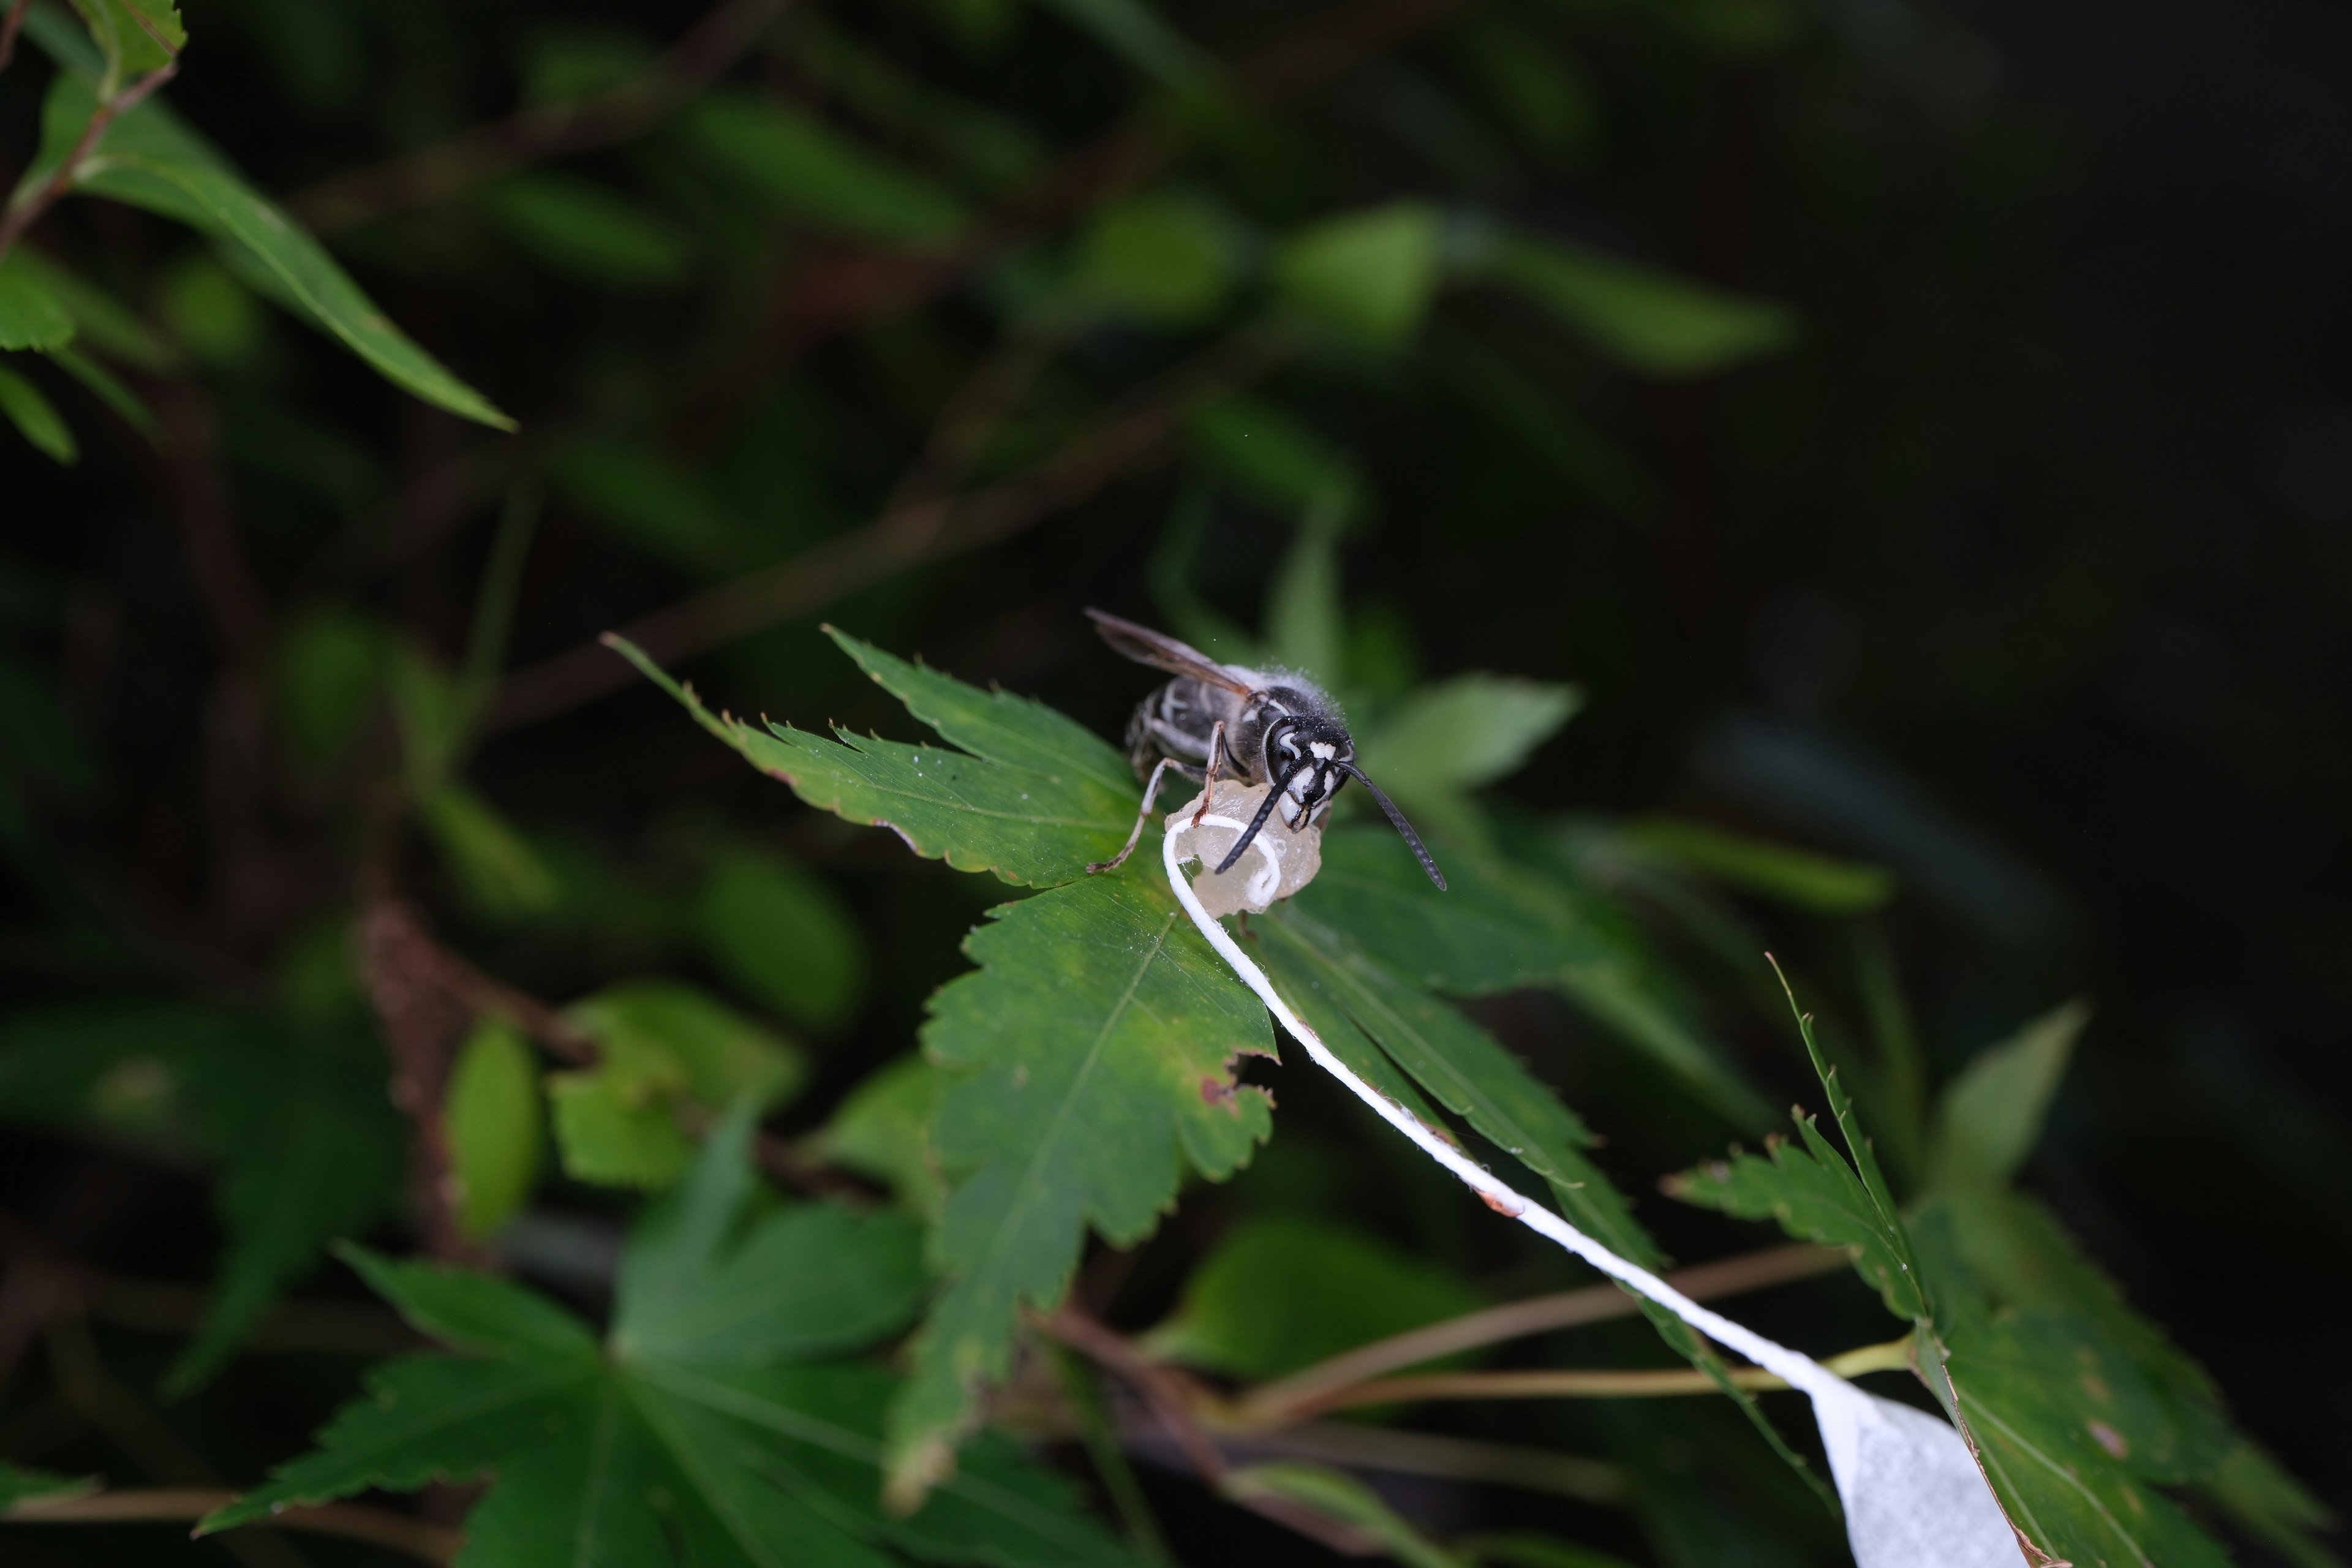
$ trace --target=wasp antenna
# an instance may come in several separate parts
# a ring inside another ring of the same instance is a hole
[[[1276,780],[1266,797],[1244,832],[1223,860],[1214,869],[1220,876],[1234,866],[1260,832],[1294,777],[1307,765],[1303,760],[1296,763]]]
[[[1396,805],[1355,765],[1344,763],[1339,764],[1339,768],[1364,786],[1412,851],[1423,868],[1439,890],[1446,890],[1447,885],[1444,877],[1415,830]]]

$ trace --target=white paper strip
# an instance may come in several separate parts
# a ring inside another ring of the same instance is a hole
[[[1547,1208],[1515,1191],[1364,1081],[1329,1051],[1194,894],[1180,866],[1195,856],[1178,847],[1192,832],[1187,805],[1166,818],[1162,857],[1171,889],[1202,933],[1311,1058],[1391,1125],[1482,1196],[1489,1207],[1534,1229],[1638,1293],[1668,1308],[1694,1328],[1809,1395],[1845,1513],[1857,1568],[2021,1568],[2024,1555],[1960,1435],[1941,1418],[1867,1394],[1809,1357],[1755,1333],[1688,1299],[1652,1273],[1622,1259]]]

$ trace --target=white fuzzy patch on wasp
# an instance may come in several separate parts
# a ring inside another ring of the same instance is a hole
[[[1185,827],[1184,856],[1202,864],[1191,888],[1212,915],[1218,918],[1242,911],[1261,912],[1307,885],[1320,869],[1320,818],[1299,826],[1280,810],[1271,816],[1239,861],[1222,875],[1214,870],[1255,817],[1270,791],[1267,784],[1244,784],[1230,779],[1218,779],[1209,792],[1207,807],[1195,828],[1192,816],[1202,809],[1200,796],[1171,812],[1164,821],[1170,830]]]

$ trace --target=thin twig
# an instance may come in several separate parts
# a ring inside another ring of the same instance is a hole
[[[95,107],[90,119],[49,179],[0,214],[0,258],[4,258],[15,243],[46,211],[72,188],[80,168],[93,155],[112,121],[133,108],[175,76],[179,63],[176,57],[130,83]]]
[[[920,501],[814,547],[775,566],[719,585],[622,627],[619,634],[658,660],[671,664],[819,607],[844,595],[913,567],[931,563],[999,542],[1093,494],[1117,475],[1154,457],[1188,408],[1210,395],[1257,379],[1293,352],[1289,338],[1261,325],[1238,331],[1121,399],[1045,461],[953,502]],[[519,671],[506,681],[484,727],[492,731],[549,718],[632,683],[629,667],[597,645],[589,645]]]
[[[114,1523],[200,1519],[233,1500],[237,1494],[226,1489],[173,1488],[112,1489],[52,1500],[19,1504],[0,1515],[10,1524]],[[459,1532],[382,1509],[339,1503],[283,1509],[256,1525],[321,1533],[378,1544],[435,1564],[452,1563],[464,1539]]]
[[[17,38],[29,6],[29,0],[14,0],[4,18],[0,18],[0,70],[5,70],[12,61]]]
[[[1432,1374],[1371,1380],[1335,1390],[1290,1406],[1288,1414],[1301,1415],[1373,1405],[1437,1401],[1549,1398],[1624,1398],[1708,1394],[1721,1391],[1713,1375],[1696,1367],[1648,1370],[1543,1370]],[[1863,1347],[1824,1359],[1821,1364],[1849,1378],[1865,1372],[1910,1369],[1911,1341],[1907,1338]],[[1791,1386],[1783,1379],[1761,1369],[1741,1368],[1727,1372],[1734,1385],[1754,1391],[1783,1390]]]
[[[1148,1403],[1168,1434],[1204,1481],[1216,1486],[1230,1466],[1194,1413],[1202,1396],[1188,1387],[1189,1380],[1182,1373],[1147,1356],[1126,1339],[1093,1319],[1066,1305],[1053,1314],[1034,1320],[1043,1331],[1105,1366],[1132,1386]]]
[[[530,164],[614,144],[643,134],[734,64],[783,9],[788,0],[727,0],[711,10],[670,49],[638,76],[606,91],[560,103],[535,106],[409,153],[332,177],[292,197],[289,205],[312,232],[329,234],[376,217],[444,200]]]
[[[457,1046],[468,1024],[467,1011],[450,995],[442,978],[439,951],[417,910],[397,899],[382,898],[367,908],[358,925],[359,970],[394,1063],[391,1097],[414,1123],[408,1176],[414,1217],[427,1253],[445,1261],[480,1261],[479,1249],[465,1237],[457,1216],[458,1204],[444,1113],[444,1096]]]
[[[1632,1315],[1638,1310],[1637,1300],[1614,1285],[1602,1285],[1521,1300],[1465,1315],[1369,1343],[1244,1394],[1235,1403],[1236,1418],[1245,1425],[1276,1425],[1321,1405],[1322,1396],[1391,1372],[1481,1346]],[[1845,1269],[1851,1262],[1844,1251],[1799,1243],[1688,1268],[1666,1276],[1668,1282],[1695,1300],[1709,1300]]]

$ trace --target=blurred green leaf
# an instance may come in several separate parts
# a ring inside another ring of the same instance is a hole
[[[1280,295],[1301,312],[1349,339],[1378,348],[1396,347],[1414,333],[1426,311],[1440,276],[1441,218],[1434,209],[1420,203],[1405,202],[1328,219],[1285,239],[1273,257],[1270,274]]]
[[[418,817],[438,849],[469,904],[492,919],[513,920],[553,909],[559,890],[553,878],[529,842],[488,801],[463,783],[449,780],[417,803]]]
[[[71,0],[75,12],[81,17],[104,57],[110,90],[173,61],[185,44],[188,37],[173,0]]]
[[[946,1074],[930,1143],[953,1185],[932,1243],[947,1285],[915,1342],[913,1377],[891,1412],[893,1495],[911,1500],[951,1471],[955,1446],[974,1422],[979,1389],[1007,1373],[1020,1310],[1053,1310],[1066,1290],[1088,1227],[1118,1247],[1148,1236],[1174,1199],[1186,1165],[1220,1180],[1239,1167],[1271,1129],[1268,1096],[1233,1079],[1237,1056],[1271,1049],[1264,1008],[1232,979],[1157,877],[1101,876],[997,908],[964,946],[980,968],[947,984],[932,1000],[924,1052]]]
[[[592,1184],[659,1191],[677,1181],[691,1162],[694,1145],[677,1123],[677,1111],[666,1086],[602,1068],[551,1075],[545,1083],[555,1141],[566,1175]]]
[[[464,1235],[478,1239],[494,1235],[528,1203],[542,1163],[544,1137],[537,1064],[530,1045],[509,1025],[485,1019],[478,1024],[461,1048],[452,1070],[443,1110],[457,1219]]]
[[[14,247],[0,267],[30,279],[65,310],[86,346],[141,370],[160,373],[174,368],[178,357],[170,343],[134,312],[111,295],[25,243]]]
[[[868,239],[916,246],[937,244],[961,227],[967,218],[962,204],[945,189],[865,148],[794,105],[723,88],[702,95],[682,118],[695,143],[709,159],[778,206],[822,228]]]
[[[825,1124],[811,1136],[810,1148],[818,1159],[887,1184],[902,1205],[928,1221],[936,1222],[947,1193],[930,1152],[929,1135],[944,1081],[940,1070],[919,1055],[903,1058],[867,1075],[842,1100]]]
[[[2336,1529],[2340,1520],[2269,1455],[2252,1442],[2241,1440],[2205,1482],[2204,1495],[2239,1527],[2298,1568],[2343,1568],[2343,1560],[2316,1539],[2318,1533]]]
[[[1140,68],[1167,83],[1195,87],[1212,62],[1207,55],[1168,25],[1148,0],[1039,0],[1071,24]]]
[[[1232,1470],[1218,1484],[1223,1495],[1246,1503],[1262,1500],[1277,1500],[1344,1523],[1378,1544],[1383,1553],[1407,1568],[1465,1568],[1462,1559],[1436,1544],[1393,1510],[1369,1486],[1346,1472],[1327,1467],[1296,1462],[1250,1465]]]
[[[1269,651],[1284,668],[1301,671],[1329,687],[1348,678],[1344,665],[1345,628],[1341,605],[1338,540],[1347,520],[1349,499],[1345,491],[1334,489],[1311,506],[1301,519],[1294,543],[1271,584],[1267,595],[1266,631]]]
[[[319,244],[238,176],[217,152],[152,98],[114,121],[100,149],[77,173],[76,190],[128,203],[184,223],[241,250],[257,270],[273,280],[283,300],[394,384],[428,403],[496,428],[511,429],[514,423],[397,330]],[[86,77],[66,70],[54,80],[44,108],[42,149],[29,179],[60,162],[96,107],[92,85]]]
[[[608,533],[650,555],[698,574],[719,575],[751,564],[759,548],[752,533],[717,500],[699,478],[633,442],[607,438],[568,442],[551,454],[547,471],[558,492]]]
[[[112,374],[93,359],[70,347],[47,350],[46,357],[77,381],[159,449],[164,445],[164,434],[153,413]]]
[[[1527,450],[1560,473],[1587,496],[1623,518],[1640,520],[1655,509],[1661,494],[1660,483],[1624,448],[1575,413],[1566,394],[1549,388],[1486,343],[1460,331],[1433,332],[1429,351],[1437,368],[1489,420],[1516,437]]]
[[[1945,1089],[1938,1106],[1937,1124],[1928,1160],[1928,1184],[1936,1191],[2004,1184],[2024,1163],[2036,1142],[2077,1037],[2090,1016],[2087,1004],[2076,999],[2027,1024],[2009,1040],[1985,1047]]]
[[[350,1259],[419,1329],[469,1354],[419,1354],[383,1363],[316,1438],[320,1446],[199,1525],[206,1533],[366,1489],[413,1490],[436,1479],[491,1477],[486,1494],[466,1521],[467,1560],[504,1564],[569,1563],[632,1568],[685,1559],[714,1568],[770,1568],[788,1563],[877,1568],[907,1559],[1017,1568],[1120,1568],[1130,1560],[1079,1513],[1069,1488],[1002,1443],[984,1446],[919,1513],[893,1517],[877,1505],[880,1421],[895,1381],[878,1368],[831,1358],[856,1350],[902,1321],[921,1289],[912,1228],[898,1217],[807,1205],[744,1226],[753,1189],[748,1166],[752,1118],[740,1112],[720,1124],[680,1195],[646,1214],[623,1252],[611,1337],[600,1354],[593,1332],[567,1310],[518,1286],[433,1265],[388,1263],[353,1248]]]
[[[1526,140],[1548,153],[1560,154],[1589,147],[1600,135],[1601,112],[1597,92],[1584,72],[1538,31],[1507,16],[1488,15],[1461,31],[1461,47],[1465,59],[1481,79],[1488,96]]]
[[[1794,320],[1781,309],[1578,247],[1534,236],[1514,235],[1497,238],[1484,263],[1484,275],[1526,294],[1602,351],[1632,370],[1660,376],[1695,375],[1717,372],[1786,347],[1796,339]]]
[[[1468,1537],[1454,1543],[1457,1553],[1471,1563],[1500,1568],[1632,1568],[1622,1558],[1537,1532],[1517,1531]]]
[[[5,366],[0,366],[0,410],[26,441],[59,464],[71,465],[78,461],[79,448],[71,431],[46,395],[28,381]]]
[[[188,252],[163,275],[159,296],[160,310],[177,343],[200,364],[231,368],[251,361],[265,342],[268,323],[257,298],[221,260],[201,247]]]
[[[1196,323],[1215,316],[1225,307],[1236,282],[1238,257],[1230,222],[1203,199],[1160,190],[1117,199],[1098,209],[1079,237],[1068,286],[1083,299],[1149,323],[1180,326]]]
[[[0,1460],[0,1514],[22,1506],[32,1506],[84,1495],[98,1489],[102,1482],[95,1476],[77,1477],[26,1468]]]
[[[826,882],[790,860],[744,846],[726,847],[704,879],[696,905],[696,917],[706,950],[716,965],[736,984],[789,1020],[817,1029],[835,1027],[851,1017],[866,989],[866,959],[856,922]]]
[[[623,27],[565,20],[540,24],[525,33],[519,54],[524,102],[534,104],[564,102],[611,90],[632,81],[654,63],[659,51],[640,35]]]
[[[75,325],[69,314],[33,269],[24,266],[20,252],[0,258],[0,350],[51,349],[64,346],[75,336]]]
[[[282,637],[276,656],[277,712],[299,754],[314,766],[331,761],[352,739],[378,690],[388,648],[384,628],[366,615],[343,605],[320,605],[292,618]]]
[[[1338,492],[1359,501],[1365,492],[1357,466],[1346,453],[1279,405],[1245,395],[1231,395],[1194,407],[1186,417],[1186,431],[1195,458],[1245,496],[1290,515],[1303,514]]]
[[[647,207],[585,177],[553,172],[535,172],[509,178],[482,195],[481,202],[493,221],[509,237],[541,260],[593,283],[620,290],[652,289],[677,285],[688,277],[698,247],[691,232]]]
[[[1881,907],[1895,895],[1895,879],[1892,872],[1882,867],[1818,854],[1685,818],[1651,816],[1628,824],[1624,836],[1634,847],[1736,887],[1823,915],[1852,915]]]
[[[1403,799],[1475,790],[1516,772],[1534,751],[1564,725],[1584,703],[1581,688],[1472,672],[1424,688],[1389,710],[1362,742],[1364,766],[1386,792]]]
[[[707,1107],[725,1106],[748,1094],[765,1109],[788,1100],[806,1079],[803,1055],[789,1039],[690,985],[662,980],[640,980],[610,986],[567,1010],[566,1017],[598,1042],[602,1057],[598,1071],[664,1092],[681,1092]]]
[[[1362,1344],[1476,1310],[1488,1303],[1465,1282],[1430,1263],[1352,1231],[1305,1217],[1270,1216],[1248,1220],[1225,1236],[1191,1274],[1176,1309],[1139,1342],[1154,1356],[1247,1379],[1264,1380],[1296,1371]]]

